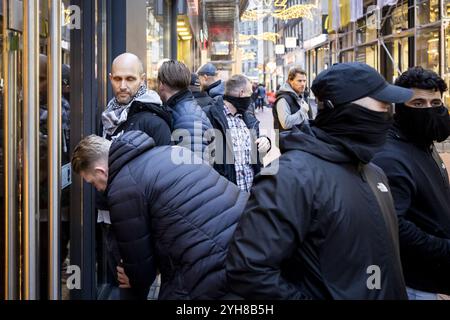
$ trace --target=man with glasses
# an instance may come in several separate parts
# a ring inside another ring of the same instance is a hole
[[[409,298],[416,300],[438,299],[438,293],[450,294],[450,189],[448,172],[434,145],[434,141],[443,142],[450,134],[450,122],[449,111],[442,101],[443,94],[447,89],[446,83],[435,72],[418,67],[413,67],[401,75],[396,81],[395,85],[412,89],[415,93],[409,101],[395,104],[394,125],[389,132],[388,139],[382,151],[376,155],[373,161],[385,171],[393,194],[398,220],[402,264]]]

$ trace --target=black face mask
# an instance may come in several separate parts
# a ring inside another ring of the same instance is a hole
[[[251,101],[251,97],[235,97],[227,95],[225,95],[224,94],[223,99],[231,103],[237,110],[237,112],[242,114],[246,112],[248,109],[250,105]]]
[[[450,136],[450,118],[448,110],[445,106],[426,108],[415,108],[409,107],[403,104],[396,104],[396,112],[394,118],[397,125],[404,134],[415,143],[420,145],[427,146],[431,145],[435,141],[442,142]]]
[[[382,147],[386,140],[388,130],[392,124],[392,117],[389,112],[379,112],[373,111],[359,105],[351,103],[346,105],[339,106],[331,110],[324,110],[319,113],[313,124],[324,131],[336,141],[337,141],[349,151],[360,161],[364,163],[368,163],[376,152]]]

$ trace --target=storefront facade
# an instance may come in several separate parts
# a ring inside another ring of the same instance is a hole
[[[400,0],[393,6],[376,7],[377,1],[367,0],[362,2],[363,6],[363,16],[355,21],[341,24],[337,32],[334,30],[328,33],[328,39],[324,43],[313,48],[305,48],[308,73],[312,74],[310,81],[327,66],[337,62],[359,61],[367,63],[378,70],[389,82],[393,82],[399,75],[410,67],[416,65],[433,70],[442,76],[450,86],[450,0]],[[334,14],[332,6],[328,10],[331,18]],[[446,104],[450,102],[449,95],[445,94]],[[320,48],[324,53],[318,53]],[[331,23],[332,18],[327,22]]]

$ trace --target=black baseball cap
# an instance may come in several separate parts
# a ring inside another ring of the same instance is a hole
[[[375,69],[364,63],[356,62],[350,62],[348,63],[337,63],[320,73],[313,82],[311,89],[316,97],[320,101],[330,100],[335,106],[348,103],[365,97],[369,97],[383,102],[394,103],[402,103],[408,101],[413,96],[413,90],[389,84]]]

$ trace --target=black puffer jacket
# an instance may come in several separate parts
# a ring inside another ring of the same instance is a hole
[[[143,133],[136,130],[124,134],[112,144],[109,156],[109,176],[107,193],[113,231],[117,239],[121,256],[132,287],[144,296],[155,277],[157,268],[162,274],[162,282],[159,299],[218,299],[226,295],[225,259],[229,242],[248,196],[221,176],[206,164],[191,164],[181,165],[174,163],[173,158],[181,147],[154,147],[153,140]]]
[[[301,132],[295,127],[281,139],[282,154],[279,160],[278,173],[273,175],[260,175],[255,178],[249,201],[231,242],[226,266],[229,284],[232,290],[245,298],[260,299],[407,299],[399,254],[397,224],[394,206],[386,178],[381,169],[370,163],[366,165],[358,164],[354,157],[341,146],[330,143],[318,128],[313,132],[321,138]]]

